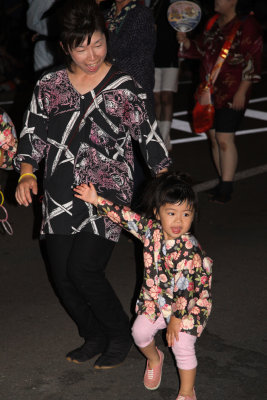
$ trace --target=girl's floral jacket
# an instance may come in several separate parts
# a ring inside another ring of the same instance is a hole
[[[16,135],[16,131],[13,123],[11,119],[7,113],[0,107],[0,169],[11,170],[13,169],[12,161],[16,153],[18,141]]]
[[[145,218],[133,212],[127,207],[115,205],[111,202],[98,196],[98,211],[99,215],[105,215],[142,241],[144,245],[144,278],[142,288],[136,306],[136,313],[145,315],[153,321],[157,319],[161,312],[167,324],[172,315],[182,320],[181,331],[197,336],[200,336],[207,322],[211,310],[212,302],[211,298],[212,260],[205,255],[195,237],[189,233],[183,235],[175,240],[164,240],[162,228],[158,221]]]

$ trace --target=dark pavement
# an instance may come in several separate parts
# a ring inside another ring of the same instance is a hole
[[[0,234],[0,344],[1,348],[0,363],[0,400],[126,400],[176,400],[178,388],[178,377],[172,357],[158,333],[157,342],[166,355],[164,366],[162,384],[156,392],[150,392],[145,389],[142,382],[145,363],[143,356],[133,346],[124,364],[114,370],[98,371],[93,369],[94,359],[80,366],[65,361],[65,354],[81,343],[76,328],[59,303],[49,283],[38,240],[32,238],[33,226],[33,212],[31,207],[27,208],[16,206],[12,200],[12,186],[18,177],[12,173],[4,186],[7,175],[2,173],[0,178],[8,199],[5,203],[9,213],[9,219],[15,235]],[[267,348],[266,343],[266,283],[267,253],[266,246],[267,218],[266,207],[267,201],[266,172],[236,182],[234,200],[224,205],[210,203],[205,192],[199,192],[200,213],[196,234],[209,256],[214,259],[214,271],[213,290],[214,306],[207,328],[196,344],[199,364],[196,385],[198,400],[261,400],[267,398],[266,367]],[[123,234],[120,241],[116,247],[106,273],[130,317],[136,274],[134,244]],[[174,146],[173,155],[175,166],[191,174],[197,184],[217,177],[210,159],[207,141]],[[267,133],[237,137],[240,158],[238,172],[266,164]],[[266,96],[267,78],[256,90],[256,96]],[[173,131],[173,138],[180,134]],[[266,102],[261,107],[266,110]],[[179,108],[180,97],[177,102]]]

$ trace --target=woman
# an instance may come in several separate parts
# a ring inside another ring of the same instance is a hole
[[[82,0],[69,0],[64,6],[61,30],[61,46],[66,56],[67,66],[45,74],[36,85],[31,103],[25,117],[25,125],[21,135],[15,164],[20,176],[15,196],[19,204],[27,206],[32,202],[31,192],[37,195],[37,182],[34,173],[43,157],[46,161],[44,183],[43,218],[41,231],[45,236],[52,277],[58,295],[63,305],[77,325],[80,335],[85,341],[83,345],[67,354],[67,360],[75,362],[83,362],[101,353],[95,364],[96,369],[114,368],[124,360],[131,346],[128,318],[105,276],[105,268],[121,231],[107,219],[98,217],[95,208],[73,197],[73,187],[84,182],[93,182],[103,195],[122,204],[130,204],[133,190],[133,153],[131,139],[137,140],[149,168],[156,174],[167,168],[170,163],[165,147],[158,133],[156,123],[150,110],[146,108],[146,97],[130,76],[119,71],[106,60],[107,50],[105,23],[94,1]]]
[[[201,81],[205,82],[207,76],[211,71],[215,63],[227,37],[232,32],[234,25],[239,25],[228,55],[224,62],[214,85],[213,99],[215,108],[215,120],[213,128],[207,133],[210,140],[213,158],[221,182],[211,191],[213,201],[220,203],[226,203],[231,199],[234,176],[236,170],[238,157],[235,142],[235,133],[242,119],[249,97],[252,83],[259,81],[260,75],[262,44],[262,38],[259,25],[253,16],[243,16],[238,14],[239,0],[216,0],[214,8],[219,17],[210,28],[205,30],[201,38],[195,41],[188,39],[185,33],[178,32],[178,41],[183,44],[184,51],[181,56],[191,58],[200,57],[202,61],[200,75]]]

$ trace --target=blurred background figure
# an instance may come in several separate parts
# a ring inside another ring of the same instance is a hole
[[[183,51],[179,55],[190,58],[200,58],[201,62],[200,69],[200,79],[203,85],[211,72],[223,47],[228,36],[232,34],[234,27],[238,27],[231,45],[229,53],[222,66],[213,88],[213,99],[215,110],[215,118],[213,127],[207,134],[210,140],[213,159],[220,179],[219,184],[210,191],[211,200],[220,203],[225,203],[231,200],[233,188],[233,182],[238,160],[237,149],[235,143],[235,133],[243,117],[250,94],[252,83],[260,80],[262,45],[262,35],[260,27],[255,17],[246,13],[251,9],[243,0],[214,0],[214,10],[218,15],[218,19],[210,25],[210,21],[202,34],[197,40],[190,40],[185,33],[177,32],[178,41],[183,44]]]
[[[172,148],[170,141],[170,133],[173,111],[173,95],[177,92],[178,84],[178,44],[176,38],[176,32],[169,23],[167,17],[167,12],[169,5],[174,1],[168,0],[151,0],[149,6],[153,12],[156,28],[156,48],[154,56],[155,68],[155,78],[154,95],[156,116],[162,137],[168,150]]]
[[[37,77],[46,69],[54,64],[55,60],[55,56],[57,43],[53,33],[53,12],[50,13],[48,12],[53,5],[57,0],[28,0],[29,6],[27,12],[27,25],[30,30],[34,32],[32,39],[34,46],[34,70],[37,74]]]
[[[136,0],[116,0],[111,4],[111,8],[105,13],[105,17],[109,34],[108,50],[112,63],[125,72],[131,75],[143,88],[147,93],[153,103],[154,71],[154,63],[153,58],[156,42],[156,36],[152,12],[146,7],[142,5]]]
[[[2,0],[0,4],[1,5],[0,20],[1,29],[0,32],[0,92],[9,92],[15,90],[16,86],[20,84],[22,80],[26,80],[31,74],[31,69],[29,64],[30,56],[30,46],[28,43],[28,34],[25,15],[27,6],[23,0]]]
[[[156,35],[153,16],[151,11],[137,0],[116,0],[112,2],[99,2],[104,13],[109,33],[108,48],[108,52],[111,62],[121,70],[135,79],[142,87],[145,91],[148,97],[148,107],[150,107],[150,112],[154,113],[154,97],[153,93],[154,83],[154,62],[153,58],[156,44]],[[147,165],[144,164],[140,149],[133,140],[135,169],[134,180],[134,193],[132,207],[139,202],[139,194],[148,175]],[[111,6],[107,9],[108,4]]]

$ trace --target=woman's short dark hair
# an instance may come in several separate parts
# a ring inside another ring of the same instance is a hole
[[[61,7],[59,20],[60,22],[60,41],[65,54],[66,61],[68,69],[71,69],[72,60],[69,54],[69,49],[72,49],[78,46],[88,37],[88,44],[90,44],[91,38],[94,32],[98,31],[104,34],[107,41],[108,34],[103,15],[95,1],[96,0],[67,0]]]

